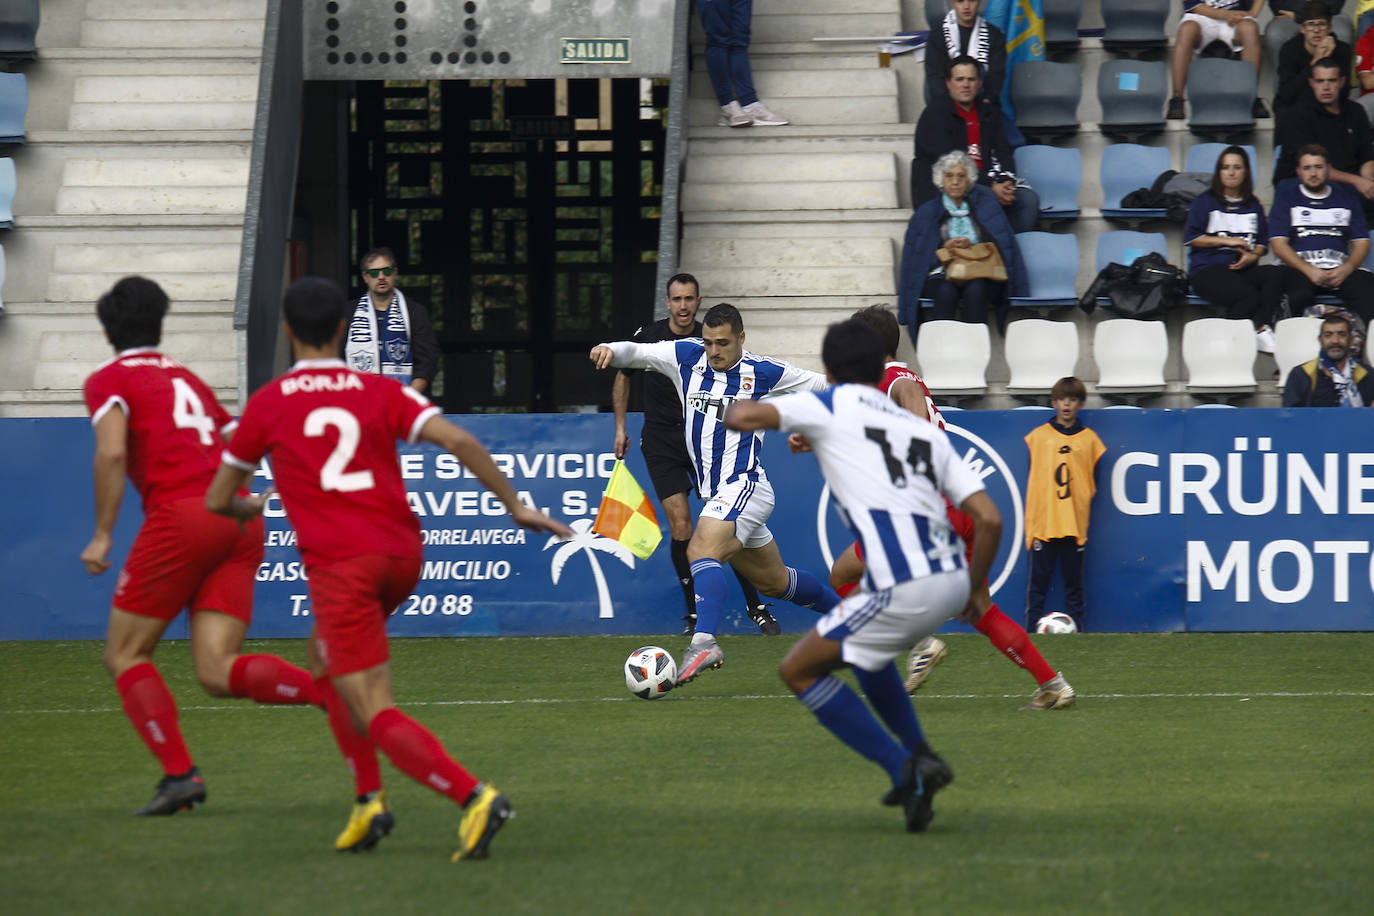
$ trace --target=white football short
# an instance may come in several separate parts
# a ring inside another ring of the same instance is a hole
[[[905,581],[892,588],[871,593],[856,592],[821,618],[816,626],[818,635],[841,642],[843,661],[868,671],[878,671],[894,658],[910,649],[914,643],[933,633],[947,621],[962,612],[969,598],[971,587],[968,571],[960,569]]]
[[[709,518],[734,522],[736,537],[746,549],[764,547],[774,539],[766,524],[775,504],[774,492],[766,476],[756,481],[741,478],[720,487],[715,496],[707,501],[700,514],[700,518]]]
[[[1190,21],[1196,23],[1201,31],[1201,39],[1194,51],[1195,55],[1212,42],[1218,40],[1222,41],[1234,51],[1240,51],[1243,47],[1235,40],[1235,27],[1221,20],[1192,13],[1187,13],[1182,16],[1180,23]]]

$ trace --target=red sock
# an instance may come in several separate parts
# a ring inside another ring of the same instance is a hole
[[[376,745],[384,751],[395,766],[419,782],[449,797],[461,805],[467,801],[478,781],[467,770],[449,756],[437,738],[422,725],[394,707],[378,712],[369,725],[369,734]]]
[[[193,764],[178,725],[178,713],[175,701],[158,671],[151,662],[145,662],[128,669],[116,679],[115,685],[122,699],[123,709],[141,738],[161,763],[166,774],[179,775],[189,772]]]
[[[372,741],[355,729],[348,707],[337,693],[328,677],[322,677],[313,682],[327,713],[331,731],[355,781],[355,795],[362,796],[380,789],[382,785],[376,749]]]
[[[232,696],[250,698],[256,702],[267,704],[301,704],[322,705],[322,700],[309,673],[275,656],[260,654],[244,654],[237,657],[232,665],[229,678],[229,688]]]
[[[982,633],[1002,652],[1016,664],[1033,675],[1038,686],[1055,677],[1055,673],[1031,641],[1025,630],[1002,612],[994,603],[975,626],[978,631]]]

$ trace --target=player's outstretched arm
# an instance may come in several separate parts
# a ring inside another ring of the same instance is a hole
[[[96,443],[93,464],[93,473],[95,504],[95,521],[93,537],[81,554],[81,561],[90,575],[103,574],[111,566],[108,557],[112,544],[112,531],[117,520],[124,490],[127,454],[127,417],[121,408],[110,408],[95,426]]]
[[[724,423],[729,429],[746,432],[751,432],[761,429],[778,429],[780,421],[778,411],[773,405],[760,401],[736,401],[729,406],[725,414]]]
[[[975,592],[987,579],[997,552],[1002,532],[1002,519],[994,503],[983,489],[970,494],[958,508],[973,519],[975,532],[973,550],[969,573]]]
[[[262,493],[246,497],[237,496],[237,491],[247,483],[250,472],[227,464],[221,464],[206,493],[205,504],[208,511],[242,522],[250,520],[262,514],[264,506],[273,492],[271,488]]]
[[[482,443],[464,429],[436,415],[427,420],[420,430],[420,439],[436,445],[450,452],[490,490],[500,499],[515,522],[521,527],[567,537],[573,533],[567,526],[534,509],[524,506],[519,500],[508,479],[501,472]]]

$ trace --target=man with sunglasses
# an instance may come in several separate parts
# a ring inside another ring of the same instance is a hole
[[[342,355],[350,368],[360,372],[379,374],[390,377],[423,393],[428,393],[437,370],[439,346],[427,309],[415,299],[407,297],[398,287],[399,275],[394,254],[388,248],[380,247],[368,251],[361,260],[361,274],[368,291],[357,301],[344,339]]]

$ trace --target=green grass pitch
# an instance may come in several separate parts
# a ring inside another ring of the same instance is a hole
[[[1018,712],[1032,681],[977,636],[949,636],[950,654],[915,700],[928,737],[956,772],[927,834],[905,834],[899,810],[879,806],[885,775],[836,741],[783,689],[774,669],[793,638],[726,637],[726,665],[659,701],[629,697],[619,666],[643,642],[680,652],[683,638],[415,639],[393,643],[399,704],[429,726],[461,761],[509,794],[518,815],[494,842],[490,860],[449,864],[459,813],[454,806],[383,764],[399,826],[372,854],[337,854],[331,843],[349,813],[352,787],[319,711],[207,699],[195,685],[187,643],[165,643],[156,658],[182,708],[182,728],[210,789],[208,805],[169,818],[135,819],[129,813],[151,797],[159,770],[122,715],[95,643],[0,643],[0,908],[6,913],[346,914],[351,913],[934,913],[1368,913],[1374,891],[1374,680],[1369,671],[1374,634],[1173,634],[1040,637],[1041,649],[1080,691],[1076,709],[1047,713]],[[253,643],[253,648],[300,660],[299,641]]]

